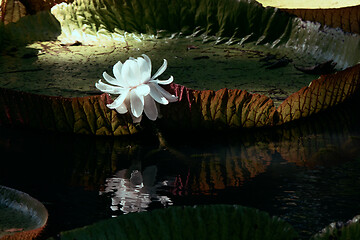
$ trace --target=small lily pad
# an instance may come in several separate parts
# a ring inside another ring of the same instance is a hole
[[[37,200],[33,198],[27,194],[11,188],[0,186],[0,235],[1,239],[32,239],[37,236],[45,225],[48,217],[48,213],[44,205]]]
[[[324,228],[321,232],[315,235],[310,239],[313,240],[334,240],[332,239],[340,240],[355,239],[359,239],[360,237],[360,215],[357,216],[345,223],[341,222],[337,222],[331,223],[328,227]]]

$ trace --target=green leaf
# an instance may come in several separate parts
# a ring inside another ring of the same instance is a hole
[[[356,239],[360,239],[360,221],[359,223],[360,216],[355,216],[353,219],[345,223],[340,222],[336,223],[332,223],[327,227],[324,229],[319,233],[313,236],[310,240],[334,240],[332,239],[341,240]]]
[[[94,240],[99,239],[104,240],[121,239],[125,240],[130,239],[138,240],[143,239],[195,239],[199,240],[204,239],[208,240],[215,239],[232,239],[255,240],[265,239],[270,240],[282,240],[284,239],[293,240],[297,239],[297,234],[291,226],[277,217],[270,217],[268,214],[255,209],[240,206],[220,205],[207,205],[209,206],[185,207],[171,207],[167,209],[155,210],[150,212],[132,213],[103,221],[84,227],[60,233],[59,239],[64,240],[69,239],[90,239]]]

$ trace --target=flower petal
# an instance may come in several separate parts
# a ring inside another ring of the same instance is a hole
[[[178,99],[179,98],[171,94],[158,85],[156,84],[154,84],[155,88],[160,92],[162,96],[166,98],[168,101],[169,102],[176,102]]]
[[[148,84],[144,84],[140,85],[134,89],[133,90],[137,92],[135,93],[139,96],[145,96],[149,94],[150,92],[150,88]]]
[[[98,82],[99,83],[95,83],[95,87],[101,91],[106,93],[115,94],[122,94],[125,90],[125,88],[121,87],[114,86],[103,83],[100,79]]]
[[[134,116],[135,117],[137,118],[141,116],[144,108],[144,96],[142,95],[137,95],[137,91],[130,91],[130,101],[131,111]]]
[[[134,87],[140,84],[141,75],[140,73],[139,66],[136,60],[131,60],[127,59],[123,65],[121,75],[124,80],[126,80],[126,81],[130,87]]]
[[[133,123],[137,123],[141,122],[142,118],[142,115],[138,117],[136,117],[131,114],[133,121]]]
[[[109,83],[113,85],[117,85],[117,84],[118,80],[117,82],[116,78],[113,77],[108,74],[106,73],[108,72],[103,72],[103,78]]]
[[[153,82],[157,84],[165,85],[169,84],[173,82],[173,76],[172,76],[167,80],[162,80],[154,79],[156,80],[151,80],[151,82]]]
[[[148,63],[144,58],[140,57],[136,59],[139,67],[140,79],[140,83],[145,83],[150,80],[151,76],[151,68],[149,69]]]
[[[146,62],[147,62],[148,70],[150,73],[151,74],[152,65],[151,62],[150,58],[145,54],[142,54],[143,57]]]
[[[113,73],[116,79],[116,83],[113,84],[116,85],[124,87],[129,87],[129,85],[127,81],[127,79],[122,77],[123,65],[119,60],[114,66],[113,69]],[[105,76],[104,77],[105,79]]]
[[[119,107],[115,108],[115,109],[118,113],[123,114],[127,112],[128,110],[126,105],[124,101]]]
[[[155,79],[159,76],[166,70],[167,66],[167,61],[168,60],[164,59],[163,65],[159,68],[157,72],[153,75],[151,79]]]
[[[158,110],[155,102],[151,96],[149,95],[148,95],[144,97],[144,111],[147,117],[151,120],[155,121],[157,118],[158,114]]]
[[[120,80],[121,78],[121,73],[123,64],[119,61],[113,66],[113,73],[116,79]]]
[[[106,72],[103,72],[103,78],[109,83],[113,85],[122,87],[126,87],[126,83],[125,85],[122,81],[120,81],[117,79],[111,76]]]
[[[169,102],[157,88],[156,86],[158,86],[158,85],[154,83],[150,83],[148,84],[150,88],[150,96],[157,102],[161,104],[164,104],[165,105],[169,103]]]
[[[137,60],[137,62],[139,66],[141,72],[149,72],[147,73],[151,74],[151,68],[149,68],[149,64],[147,60],[142,57],[138,57]]]
[[[107,104],[107,107],[111,109],[115,109],[119,107],[121,106],[119,105],[122,105],[124,101],[128,95],[128,94],[130,90],[131,89],[125,88],[127,89],[124,89],[123,93],[114,100],[115,101],[110,104]]]

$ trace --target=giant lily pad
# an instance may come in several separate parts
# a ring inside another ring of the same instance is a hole
[[[104,240],[117,239],[212,239],[274,239],[278,240],[283,239],[297,239],[297,234],[291,226],[277,217],[271,217],[266,213],[253,209],[240,206],[216,205],[208,205],[210,206],[186,207],[171,207],[167,209],[155,210],[150,212],[132,213],[96,223],[85,227],[60,233],[59,239],[63,240],[70,239],[100,239]]]
[[[47,211],[43,204],[38,201],[27,194],[13,189],[2,186],[0,186],[0,239],[4,240],[9,239],[20,239],[25,240],[34,238],[41,232],[47,221],[48,215]]]
[[[159,65],[164,57],[169,61],[169,67],[166,74],[175,76],[175,83],[166,89],[180,97],[178,102],[161,108],[163,124],[169,127],[202,128],[247,128],[279,125],[315,114],[341,103],[350,98],[358,91],[360,65],[356,65],[360,58],[358,52],[360,37],[356,34],[351,34],[315,23],[307,22],[274,8],[264,8],[256,2],[228,0],[224,1],[208,0],[191,1],[185,0],[166,3],[138,0],[133,2],[104,0],[79,0],[69,4],[62,3],[52,8],[52,14],[40,12],[35,15],[24,17],[17,22],[0,27],[2,33],[0,41],[8,46],[2,55],[0,100],[1,106],[0,123],[60,131],[101,135],[118,135],[131,134],[139,131],[128,114],[121,115],[105,106],[113,100],[107,95],[96,91],[94,84],[101,76],[103,71],[110,71],[112,65],[119,60],[124,61],[130,56],[137,56],[145,52],[153,61],[153,65]],[[302,72],[293,67],[293,63],[300,69],[330,60],[336,63],[337,73],[324,75],[319,78]],[[53,41],[59,34],[58,41]]]

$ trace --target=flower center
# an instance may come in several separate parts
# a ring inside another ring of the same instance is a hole
[[[138,84],[138,85],[130,87],[130,91],[134,89],[135,89],[141,85],[143,84]]]

